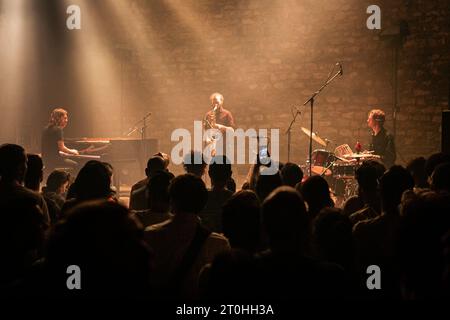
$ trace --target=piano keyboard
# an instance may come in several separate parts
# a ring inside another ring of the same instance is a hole
[[[97,160],[101,159],[101,156],[97,155],[78,155],[70,154],[60,151],[59,150],[59,154],[63,157],[79,159],[86,159]]]

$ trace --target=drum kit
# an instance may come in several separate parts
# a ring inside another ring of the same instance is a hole
[[[341,145],[335,148],[334,152],[328,151],[328,147],[331,141],[327,139],[323,139],[313,132],[311,137],[311,131],[303,127],[300,129],[309,137],[317,143],[326,149],[316,149],[312,152],[311,159],[311,172],[309,172],[309,159],[307,159],[305,166],[301,166],[305,174],[305,177],[312,175],[319,175],[324,177],[330,186],[332,192],[340,203],[357,193],[357,183],[355,177],[355,173],[364,160],[378,160],[381,156],[373,154],[373,151],[353,152],[348,144]]]

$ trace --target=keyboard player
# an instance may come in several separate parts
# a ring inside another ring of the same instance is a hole
[[[75,156],[79,155],[79,150],[67,148],[64,143],[64,138],[63,129],[68,125],[68,112],[61,108],[56,108],[51,113],[49,122],[42,132],[41,148],[42,146],[42,157],[48,173],[52,171],[55,168],[62,167],[66,168],[67,167],[76,169],[78,166],[78,162],[62,156],[65,155],[69,156],[71,155]]]

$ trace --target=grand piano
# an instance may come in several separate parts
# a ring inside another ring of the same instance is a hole
[[[71,148],[79,149],[80,155],[67,155],[68,158],[72,158],[76,161],[87,161],[91,159],[95,159],[111,163],[114,168],[114,184],[119,194],[120,188],[125,170],[130,179],[135,181],[129,181],[130,184],[136,182],[144,175],[144,171],[148,158],[159,151],[159,144],[157,139],[145,139],[125,138],[121,137],[115,138],[85,138],[65,138],[65,144]]]

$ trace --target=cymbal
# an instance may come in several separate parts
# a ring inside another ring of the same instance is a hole
[[[321,138],[313,132],[312,137],[312,138],[313,140],[321,145],[326,147],[327,145],[327,143]],[[303,127],[301,127],[301,130],[309,137],[311,137],[311,135],[310,130],[307,129]]]

